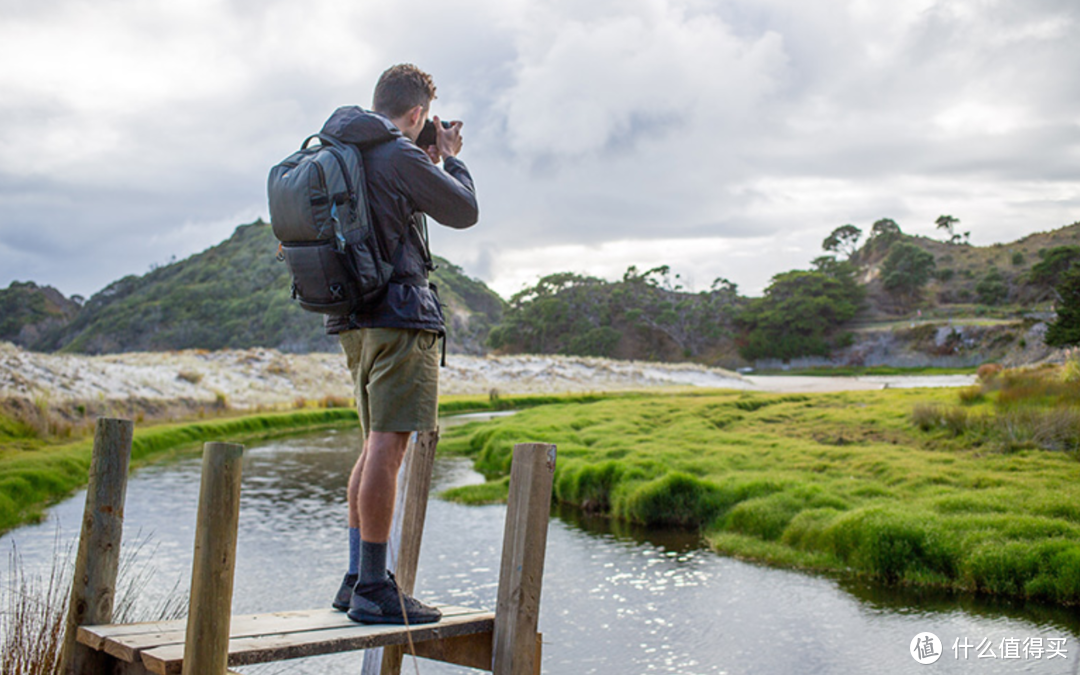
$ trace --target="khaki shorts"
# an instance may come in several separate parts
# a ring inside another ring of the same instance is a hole
[[[358,412],[365,437],[372,431],[385,432],[431,431],[437,428],[439,351],[437,347],[438,337],[434,332],[415,329],[381,328],[363,328],[341,332],[339,336],[353,380]]]

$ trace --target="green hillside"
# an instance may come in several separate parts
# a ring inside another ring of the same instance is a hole
[[[324,335],[321,316],[303,311],[289,296],[290,281],[286,266],[275,258],[277,243],[268,224],[261,221],[238,227],[229,239],[195,256],[155,269],[144,275],[123,277],[89,299],[72,322],[49,332],[29,347],[45,351],[59,350],[84,353],[269,347],[291,352],[337,350],[337,340]],[[465,276],[460,269],[442,260],[433,278],[440,288],[452,329],[449,346],[452,352],[478,352],[490,327],[501,317],[502,300],[483,284]]]
[[[1005,314],[1049,308],[1055,297],[1056,276],[1049,268],[1055,257],[1067,267],[1080,259],[1080,222],[1050,231],[1035,233],[1013,242],[980,246],[901,234],[884,246],[875,246],[872,238],[850,257],[861,270],[860,280],[870,293],[866,315],[877,316],[903,314],[916,308],[947,310],[956,315],[991,312]],[[906,303],[884,288],[882,276],[883,265],[893,245],[901,242],[913,244],[933,256],[932,275],[912,303]]]
[[[23,282],[13,281],[7,289],[0,289],[0,341],[7,341],[24,346],[28,346],[39,341],[44,333],[63,327],[79,312],[80,306],[78,300],[65,298],[60,292],[49,286],[40,287],[33,282]]]
[[[823,241],[823,255],[812,261],[810,270],[793,270],[776,274],[760,299],[736,296],[734,284],[720,278],[709,291],[691,293],[682,288],[667,265],[640,275],[632,266],[622,281],[611,282],[568,272],[551,274],[511,298],[505,318],[490,332],[489,345],[502,353],[553,353],[667,361],[689,360],[731,368],[771,359],[785,361],[805,357],[828,358],[851,346],[857,350],[862,329],[914,328],[913,320],[920,320],[920,333],[894,335],[897,351],[906,344],[930,357],[960,356],[964,348],[988,358],[1001,358],[1014,342],[1023,351],[1025,331],[1052,315],[1058,281],[1066,269],[1080,262],[1080,223],[1031,235],[1012,243],[981,247],[969,245],[967,236],[954,235],[941,240],[905,234],[894,220],[880,219],[865,233],[851,224],[839,227]],[[958,328],[946,344],[938,344],[936,320],[947,328],[965,318],[1002,322],[997,332]],[[870,349],[890,353],[889,345],[879,345]],[[871,351],[850,358],[878,358]]]

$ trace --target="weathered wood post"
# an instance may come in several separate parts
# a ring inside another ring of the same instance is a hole
[[[196,528],[191,590],[182,675],[223,675],[227,672],[228,648],[239,514],[243,445],[228,443],[206,443],[204,447],[201,483]]]
[[[494,657],[493,670],[494,675],[532,675],[540,672],[540,666],[537,630],[553,479],[556,461],[556,445],[541,443],[515,444],[513,456],[497,598],[493,640]]]
[[[439,434],[438,429],[427,432],[419,432],[411,438],[399,476],[398,487],[389,547],[394,556],[389,563],[401,590],[410,595],[414,589],[433,469]],[[399,675],[404,649],[399,646],[366,650],[363,661],[361,675]]]
[[[76,642],[77,627],[81,625],[111,623],[120,555],[127,478],[133,441],[133,422],[125,419],[98,418],[96,425],[85,506],[61,656],[61,673],[68,675],[89,675],[105,672],[111,660],[106,654],[92,650]]]

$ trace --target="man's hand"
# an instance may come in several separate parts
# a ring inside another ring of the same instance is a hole
[[[436,148],[441,158],[454,157],[461,151],[463,143],[460,132],[464,122],[458,121],[452,122],[450,128],[443,128],[438,115],[433,118],[436,131]]]

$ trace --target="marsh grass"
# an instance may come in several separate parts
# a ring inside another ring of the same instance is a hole
[[[25,450],[0,447],[0,533],[18,525],[38,518],[45,507],[86,484],[93,439],[86,438],[72,443]],[[254,415],[246,417],[217,419],[201,422],[163,425],[136,429],[132,449],[132,462],[137,465],[170,453],[197,451],[201,443],[211,441],[241,442],[284,435],[321,428],[356,423],[357,413],[352,409],[332,408]]]
[[[1013,452],[1025,449],[1039,449],[1064,452],[1080,459],[1080,363],[1069,361],[1062,365],[1009,370],[987,369],[980,377],[980,383],[960,390],[958,394],[960,405],[940,401],[917,404],[912,411],[912,422],[923,432],[944,431],[955,437],[963,437],[971,444],[1005,452]]]
[[[0,533],[40,517],[43,509],[86,483],[93,440],[85,434],[78,440],[66,442],[46,442],[36,436],[37,432],[0,404]],[[175,454],[198,451],[200,444],[209,441],[241,442],[307,432],[323,428],[357,425],[357,416],[352,399],[327,396],[317,400],[298,399],[294,409],[282,412],[264,411],[249,415],[143,426],[137,424],[133,443],[132,460],[137,465]],[[588,394],[508,395],[497,397],[482,395],[446,397],[440,404],[440,414],[527,408],[550,403],[583,403],[601,400],[607,397],[632,398],[645,396],[640,391],[612,395]]]
[[[491,482],[453,492],[458,500],[482,493],[484,502],[503,496],[513,444],[532,441],[557,443],[559,456],[553,492],[557,501],[632,522],[701,529],[717,551],[783,565],[860,574],[891,583],[947,587],[1073,604],[1080,603],[1080,463],[1062,452],[1046,452],[1034,444],[1005,453],[990,451],[967,436],[993,409],[989,400],[968,407],[955,405],[955,390],[890,390],[797,396],[728,392],[667,395],[553,404],[492,421],[450,428],[440,445],[441,451],[467,455]],[[912,421],[912,409],[923,409],[925,431]],[[1063,416],[1056,424],[1068,429],[1071,419]]]
[[[59,663],[64,637],[74,563],[74,543],[64,546],[57,537],[54,542],[54,553],[50,568],[39,573],[29,571],[14,545],[9,552],[7,577],[0,589],[0,670],[3,675],[59,675]],[[149,545],[149,540],[137,536],[134,546],[125,548],[120,564],[113,613],[113,622],[122,623],[176,619],[187,614],[186,596],[178,581],[157,605],[148,607],[141,599],[144,589],[154,581],[154,568],[146,561],[153,558],[154,547]]]

